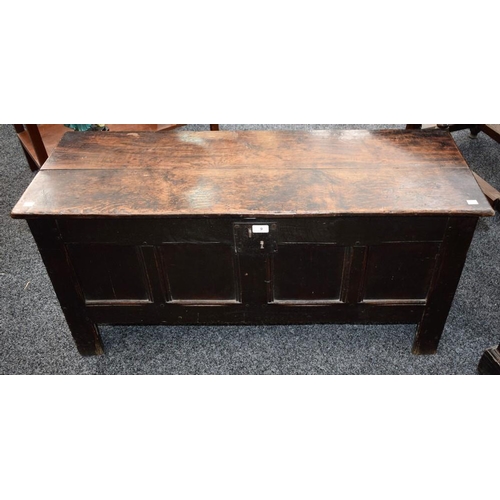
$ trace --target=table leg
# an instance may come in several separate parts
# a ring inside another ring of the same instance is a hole
[[[436,353],[438,346],[460,278],[477,221],[476,217],[449,217],[443,241],[440,248],[427,300],[426,307],[421,320],[418,325],[412,351],[415,354],[432,354]]]
[[[63,306],[63,310],[67,322],[75,343],[80,354],[84,356],[100,355],[104,353],[102,342],[97,325],[91,321],[86,317],[82,318],[77,315],[74,310],[66,310]]]
[[[36,242],[64,314],[68,325],[79,352],[83,355],[92,355],[103,354],[103,348],[97,325],[89,318],[86,312],[84,297],[72,268],[55,219],[29,219],[28,223]]]

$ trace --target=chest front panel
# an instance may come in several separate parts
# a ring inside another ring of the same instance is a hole
[[[342,319],[346,312],[370,319],[374,306],[407,306],[416,310],[424,305],[436,271],[436,263],[447,222],[445,217],[336,217],[330,218],[285,218],[246,220],[231,218],[186,218],[102,220],[97,219],[59,220],[58,226],[82,296],[90,314],[101,322],[136,322],[195,323],[199,322],[220,323],[303,322]],[[117,307],[126,313],[121,317],[116,313]]]

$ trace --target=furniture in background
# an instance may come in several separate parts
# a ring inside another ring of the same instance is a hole
[[[485,195],[494,209],[500,209],[500,191],[491,185],[481,177],[475,173],[474,174],[475,178]],[[479,124],[481,125],[476,125],[471,128],[471,136],[475,138],[481,131],[500,144],[500,124]]]
[[[479,373],[485,375],[500,375],[500,346],[488,349],[487,349],[482,356],[479,363],[478,368]]]
[[[53,149],[56,144],[48,137],[53,135],[51,131],[46,131],[47,136],[45,142],[41,135],[38,125],[25,125],[15,124],[14,127],[31,170],[36,172],[48,158],[48,153],[47,148]],[[65,127],[60,125],[55,126],[51,125],[47,127]]]
[[[461,130],[466,129],[470,129],[471,135],[476,136],[479,131],[479,125],[471,124],[446,124],[444,125],[439,124],[435,125],[432,125],[443,130],[448,130],[446,131],[452,132]],[[405,129],[422,129],[423,125],[421,124],[407,124]]]
[[[482,132],[486,134],[496,141],[500,143],[500,124],[487,124],[483,125],[477,125],[477,133]]]
[[[439,124],[435,127],[452,132],[457,131],[465,129],[469,129],[472,137],[476,137],[481,131],[485,133],[498,142],[500,142],[500,125],[490,124],[457,124],[441,125]],[[419,124],[408,124],[405,129],[421,129],[423,125]]]
[[[179,324],[417,323],[413,354],[431,354],[436,352],[478,218],[494,214],[449,133],[440,130],[420,131],[390,130],[338,131],[299,131],[179,132],[175,134],[67,133],[14,208],[11,216],[27,219],[80,354],[89,355],[103,353],[98,324]],[[81,156],[80,151],[91,148],[93,155]]]
[[[36,171],[40,169],[62,137],[67,132],[71,132],[71,129],[61,124],[45,124],[41,125],[35,124],[25,125],[15,124],[14,127],[21,144],[28,163],[32,171]],[[179,124],[158,125],[152,124],[112,124],[107,126],[109,131],[118,132],[124,132],[167,131],[184,126]],[[210,130],[219,130],[219,125],[215,124],[210,124]]]

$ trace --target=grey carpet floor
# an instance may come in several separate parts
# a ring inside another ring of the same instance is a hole
[[[10,211],[33,177],[11,125],[0,125],[0,374],[475,374],[478,362],[484,350],[500,342],[500,257],[498,249],[500,222],[498,215],[480,220],[438,352],[435,356],[415,356],[410,353],[415,325],[370,326],[342,325],[211,327],[195,326],[173,327],[128,327],[108,326],[100,328],[107,355],[88,358],[81,357],[76,350],[43,264],[25,221],[10,219]],[[470,139],[467,130],[453,133],[459,148],[471,167],[492,184],[500,187],[500,146],[482,133],[477,139]],[[403,128],[399,125],[221,125],[221,129],[244,129],[295,128],[314,129],[337,128]],[[192,125],[185,129],[208,130],[208,125]]]

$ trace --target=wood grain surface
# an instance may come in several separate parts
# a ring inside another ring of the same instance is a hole
[[[205,216],[218,215],[257,216],[385,214],[419,214],[494,215],[492,210],[449,133],[443,131],[399,130],[359,131],[263,131],[175,132],[167,134],[143,133],[67,133],[11,213],[13,217],[54,216],[110,217],[123,216]]]

